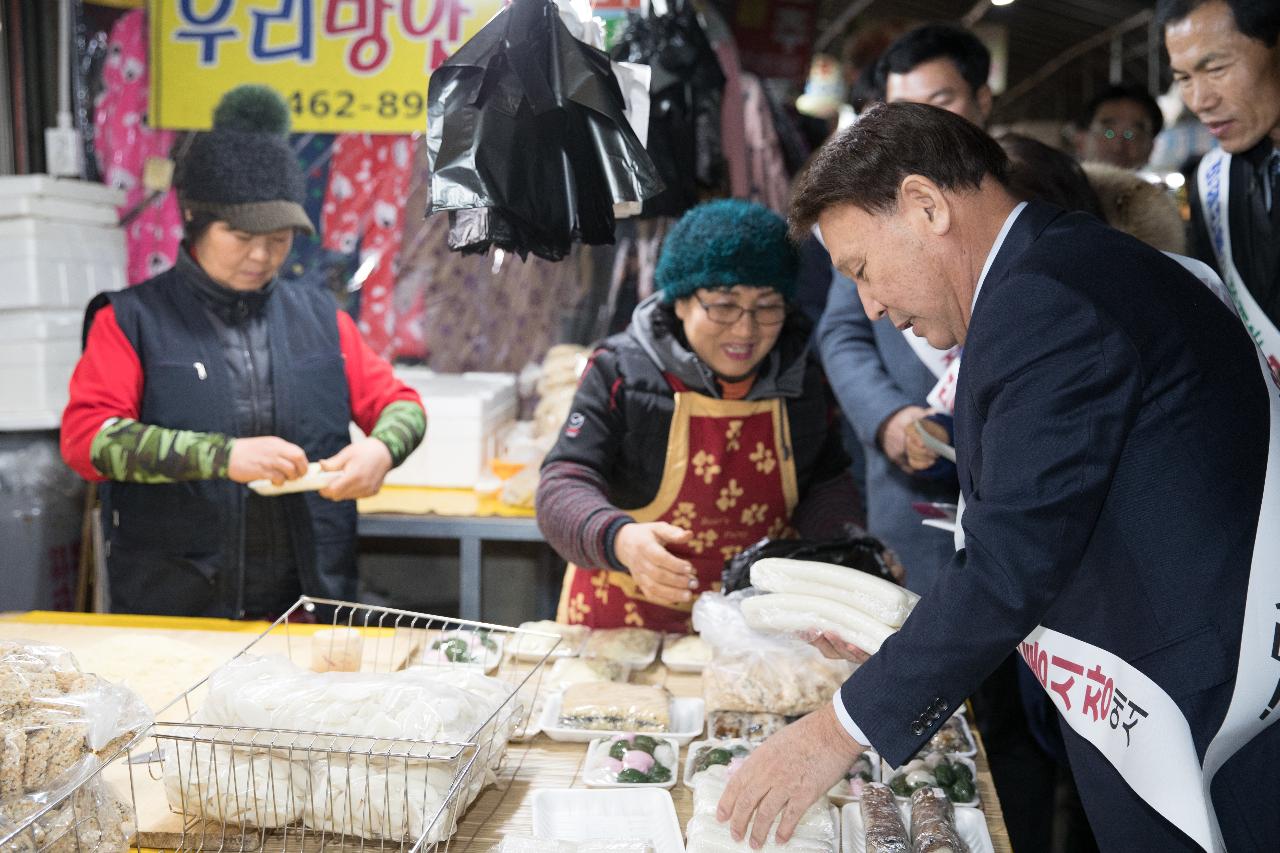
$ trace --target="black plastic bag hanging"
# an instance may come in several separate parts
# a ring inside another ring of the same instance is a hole
[[[718,194],[725,174],[720,134],[721,104],[725,80],[720,64],[691,4],[686,2],[669,14],[630,18],[628,27],[612,51],[613,59],[649,65],[652,70],[649,129],[646,147],[668,189],[645,203],[641,217],[678,217],[701,200],[703,193]]]
[[[450,247],[465,252],[486,252],[491,247],[558,260],[565,256],[574,240],[595,244],[613,242],[615,203],[644,201],[662,191],[662,179],[625,118],[625,101],[606,54],[573,38],[561,21],[555,4],[546,0],[515,0],[432,74],[428,94],[428,154],[431,173],[427,214],[450,210]]]
[[[890,569],[886,546],[877,538],[864,534],[853,534],[826,540],[762,539],[726,561],[722,573],[722,590],[725,594],[750,587],[750,568],[758,560],[771,557],[815,561],[839,565],[864,572],[898,584]]]

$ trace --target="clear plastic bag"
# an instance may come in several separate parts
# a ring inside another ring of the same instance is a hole
[[[500,703],[498,689],[484,696],[469,688],[453,686],[462,676],[449,667],[413,669],[391,673],[339,672],[316,673],[302,669],[283,657],[257,657],[244,654],[215,671],[209,678],[207,700],[192,722],[264,729],[316,732],[391,739],[464,741],[476,734]],[[466,678],[469,684],[487,683],[482,675],[474,671]],[[287,738],[275,741],[286,746]]]
[[[664,688],[645,685],[610,683],[585,683],[572,685],[564,691],[559,721],[562,726],[569,728],[610,731],[664,732],[669,730],[671,695]]]
[[[14,838],[0,844],[0,850],[21,850],[38,835],[52,844],[73,825],[95,834],[110,849],[111,838],[123,843],[128,836],[122,810],[99,779],[84,781],[153,721],[149,707],[129,689],[81,671],[71,653],[59,647],[23,641],[0,641],[0,839],[4,839],[39,811],[54,803],[56,807]],[[94,790],[76,793],[60,804],[81,783]],[[67,849],[76,848],[73,836]]]
[[[102,760],[88,753],[54,780],[48,790],[9,799],[0,804],[0,853],[76,853],[87,850],[103,853],[126,850],[135,828],[133,812],[110,788],[100,775],[94,775],[102,766]],[[33,815],[50,806],[35,821],[23,826]]]
[[[708,853],[715,851],[751,851],[746,842],[735,842],[730,835],[728,823],[721,823],[716,816],[717,807],[727,784],[729,774],[726,767],[719,765],[708,768],[694,779],[693,812],[687,828],[688,843],[687,850]],[[836,813],[824,795],[807,809],[798,822],[791,838],[785,845],[779,844],[774,836],[780,816],[776,818],[762,851],[811,851],[815,853],[835,853],[839,838]]]
[[[355,672],[311,672],[281,657],[242,655],[210,675],[206,700],[192,720],[197,740],[164,745],[165,789],[171,807],[183,814],[270,829],[303,821],[308,827],[328,832],[403,841],[421,837],[447,798],[457,771],[445,747],[440,755],[413,743],[422,741],[493,744],[483,755],[488,764],[474,774],[463,797],[469,804],[489,780],[505,755],[505,744],[522,718],[522,703],[510,696],[511,685],[469,666],[417,668],[389,673]],[[369,752],[372,737],[396,743],[393,749],[424,757],[381,758]],[[267,738],[229,727],[223,736],[240,740],[237,746],[212,745],[206,741],[219,735],[219,725],[272,732]],[[428,841],[440,841],[454,831],[442,822],[433,827]],[[339,737],[318,737],[307,732],[322,732]]]
[[[734,711],[792,716],[808,713],[827,703],[855,668],[850,662],[828,660],[808,644],[783,636],[766,636],[748,627],[742,615],[741,601],[752,593],[739,592],[728,595],[703,593],[693,607],[693,627],[713,649],[713,661],[703,669],[704,696],[708,711]]]

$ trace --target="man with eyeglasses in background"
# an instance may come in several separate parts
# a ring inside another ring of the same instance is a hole
[[[1155,99],[1143,90],[1131,86],[1116,85],[1109,88],[1091,100],[1083,114],[1076,140],[1077,155],[1081,161],[1103,163],[1129,170],[1139,170],[1148,163],[1154,146],[1154,140],[1163,128],[1163,116]]]
[[[1202,121],[1221,146],[1202,157],[1191,193],[1191,246],[1194,255],[1217,269],[1230,292],[1246,329],[1267,358],[1274,374],[1280,376],[1280,45],[1280,3],[1275,0],[1163,0],[1157,7],[1157,23],[1162,29],[1175,80],[1189,109]]]

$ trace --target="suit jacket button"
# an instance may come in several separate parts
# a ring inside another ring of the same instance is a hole
[[[916,736],[920,736],[925,731],[925,726],[921,722],[917,721],[912,724],[911,729],[912,733]]]

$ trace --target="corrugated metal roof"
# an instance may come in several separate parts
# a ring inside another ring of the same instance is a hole
[[[1005,122],[1023,119],[1073,119],[1093,95],[1109,84],[1112,71],[1112,42],[1118,28],[1127,27],[1128,31],[1119,36],[1121,81],[1133,85],[1163,90],[1169,82],[1160,39],[1148,23],[1154,3],[1149,0],[1016,0],[1006,7],[968,0],[820,0],[819,31],[836,23],[852,6],[861,7],[845,33],[855,34],[889,18],[916,22],[945,21],[1002,25],[1008,36],[1007,95],[997,98],[995,120]],[[1151,61],[1152,45],[1157,60],[1153,68]],[[1157,73],[1154,81],[1148,80],[1152,69]]]

